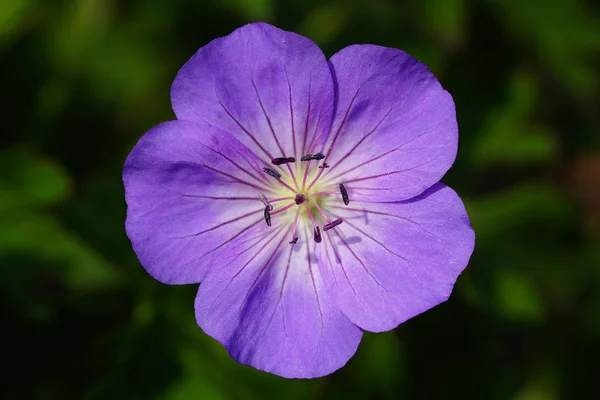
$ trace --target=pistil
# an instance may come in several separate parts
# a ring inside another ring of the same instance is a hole
[[[297,206],[293,221],[292,240],[288,243],[293,244],[298,243],[297,231],[299,216],[303,203],[313,227],[313,238],[316,243],[322,242],[322,237],[321,228],[317,223],[311,209],[313,203],[320,216],[325,223],[322,228],[323,232],[327,231],[334,228],[342,223],[343,219],[339,218],[332,220],[328,217],[323,209],[316,200],[311,202],[309,199],[327,195],[336,195],[340,194],[345,205],[349,205],[349,198],[347,190],[343,184],[339,183],[339,192],[333,191],[323,191],[310,194],[310,190],[321,177],[325,170],[330,166],[324,161],[319,167],[319,171],[306,189],[306,184],[310,167],[312,161],[317,161],[325,159],[325,155],[321,153],[310,153],[301,157],[301,161],[306,162],[306,166],[302,182],[302,188],[301,190],[290,165],[296,161],[296,157],[279,157],[271,160],[272,164],[277,166],[281,166],[285,164],[296,187],[296,190],[282,180],[282,175],[277,171],[268,167],[263,167],[263,172],[274,178],[283,186],[294,194],[294,196],[277,198],[269,200],[264,194],[259,194],[259,197],[265,207],[264,214],[266,224],[270,227],[272,216],[282,213],[291,208]],[[273,203],[286,200],[292,200],[288,204],[274,211]]]

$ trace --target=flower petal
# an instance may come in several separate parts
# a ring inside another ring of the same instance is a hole
[[[431,308],[447,299],[458,276],[466,266],[474,247],[474,235],[462,202],[453,190],[440,183],[435,185],[416,198],[396,203],[366,203],[327,207],[330,214],[335,218],[343,217],[345,222],[324,234],[322,246],[317,246],[318,262],[327,266],[324,279],[335,286],[337,304],[354,323],[365,330],[378,332],[392,329],[404,321]]]
[[[172,86],[171,95],[173,108],[178,119],[207,122],[232,134],[267,162],[276,157],[300,155],[310,151],[321,150],[331,125],[334,103],[333,81],[327,61],[319,48],[310,40],[297,34],[284,31],[265,23],[253,23],[240,28],[227,36],[216,39],[200,49],[180,70]]]
[[[330,291],[326,289],[313,254],[314,243],[303,238],[294,246],[287,244],[291,237],[290,230],[283,226],[278,230],[259,227],[249,230],[243,239],[228,247],[210,270],[200,288],[195,302],[197,322],[205,332],[223,344],[233,358],[240,362],[262,370],[289,378],[312,378],[328,374],[343,366],[355,352],[363,332],[341,312],[335,303]]]
[[[162,282],[176,284],[200,282],[212,258],[218,249],[254,224],[263,223],[263,205],[258,197],[259,193],[269,194],[267,182],[260,170],[260,161],[244,146],[230,135],[212,127],[185,121],[170,121],[162,124],[152,129],[141,138],[126,160],[123,175],[128,207],[126,229],[140,262],[151,275]]]
[[[370,45],[355,45],[344,48],[330,59],[338,90],[338,104],[331,133],[325,146],[326,160],[331,167],[322,177],[333,184],[344,183],[350,194],[351,199],[365,201],[396,201],[410,198],[422,192],[440,179],[453,163],[457,152],[458,131],[453,100],[450,94],[446,92],[425,65],[400,50]]]

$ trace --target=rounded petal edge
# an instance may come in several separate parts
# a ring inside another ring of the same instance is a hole
[[[368,331],[379,332],[393,329],[401,323],[447,300],[460,273],[466,268],[474,248],[475,236],[462,201],[454,191],[439,182],[414,199],[393,203],[366,203],[337,207],[331,212],[334,217],[344,218],[344,223],[333,230],[327,232],[323,241],[325,245],[317,249],[317,256],[319,261],[328,272],[323,277],[335,288],[337,304],[355,324]]]
[[[309,39],[294,33],[285,31],[265,23],[252,23],[239,28],[228,35],[214,40],[198,50],[179,71],[172,85],[171,94],[172,105],[177,118],[182,120],[203,121],[229,132],[267,162],[276,157],[289,156],[298,157],[307,152],[317,152],[322,148],[330,129],[333,113],[335,95],[331,73],[327,60],[317,45]]]
[[[137,143],[127,158],[123,170],[123,180],[127,205],[126,232],[142,265],[152,277],[164,283],[173,284],[197,283],[201,281],[213,259],[224,245],[233,240],[245,230],[263,220],[262,211],[264,207],[257,194],[269,190],[264,177],[260,170],[261,163],[248,149],[230,135],[213,127],[186,121],[170,121],[159,125],[146,133]]]
[[[322,278],[321,273],[309,249],[314,243],[301,241],[293,247],[288,244],[289,230],[283,229],[264,235],[264,227],[258,227],[246,233],[244,239],[229,247],[213,266],[200,286],[195,304],[196,317],[198,324],[207,334],[223,344],[228,353],[238,362],[271,373],[288,378],[314,378],[327,375],[344,366],[355,353],[362,336],[362,331],[341,312]]]
[[[414,197],[440,180],[455,160],[458,144],[458,128],[453,100],[426,66],[415,58],[400,50],[372,45],[353,45],[343,49],[332,57],[330,61],[336,84],[338,102],[331,133],[328,138],[324,151],[331,166],[323,178],[333,183],[344,183],[352,198],[366,202],[397,201]]]

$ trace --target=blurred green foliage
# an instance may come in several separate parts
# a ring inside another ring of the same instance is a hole
[[[431,0],[412,2],[385,0],[203,0],[3,0],[0,4],[0,74],[3,124],[0,142],[0,280],[2,364],[0,399],[151,399],[354,398],[498,399],[543,400],[590,398],[596,394],[600,344],[600,169],[588,167],[600,163],[600,21],[598,4],[589,0]],[[140,266],[124,233],[125,208],[120,173],[125,156],[139,137],[152,126],[173,118],[168,89],[179,67],[198,49],[209,41],[253,20],[265,20],[314,39],[328,56],[351,43],[371,43],[404,49],[428,64],[455,99],[461,132],[459,158],[444,180],[464,197],[478,240],[470,266],[459,279],[450,301],[384,334],[366,334],[357,354],[346,367],[331,376],[311,381],[286,380],[235,364],[221,346],[196,327],[193,312],[194,286],[165,286],[151,279]]]

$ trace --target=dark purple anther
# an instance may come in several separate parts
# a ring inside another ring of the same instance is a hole
[[[272,164],[276,165],[280,165],[288,163],[293,163],[295,162],[295,158],[293,157],[280,157],[272,159]]]
[[[262,170],[269,175],[277,179],[280,179],[281,177],[281,175],[277,172],[267,167],[263,167]]]
[[[319,226],[316,226],[315,230],[314,228],[314,240],[316,243],[320,243],[322,240],[322,239]]]
[[[297,194],[295,197],[295,202],[298,206],[299,205],[305,202],[306,198],[304,194]]]
[[[291,242],[290,240],[289,244],[296,244],[298,241],[298,237],[295,237]]]
[[[320,166],[317,167],[321,169],[323,169],[331,167],[325,162]]]
[[[347,205],[349,204],[349,199],[347,191],[344,185],[343,184],[339,184],[339,186],[344,204]]]
[[[270,206],[266,206],[264,210],[264,216],[267,226],[271,227],[271,219],[270,210]]]
[[[317,153],[313,154],[309,153],[301,157],[301,161],[317,160],[321,160],[325,158],[325,156],[321,153]]]
[[[343,219],[339,218],[323,226],[323,231],[327,231],[339,225],[343,222]]]

